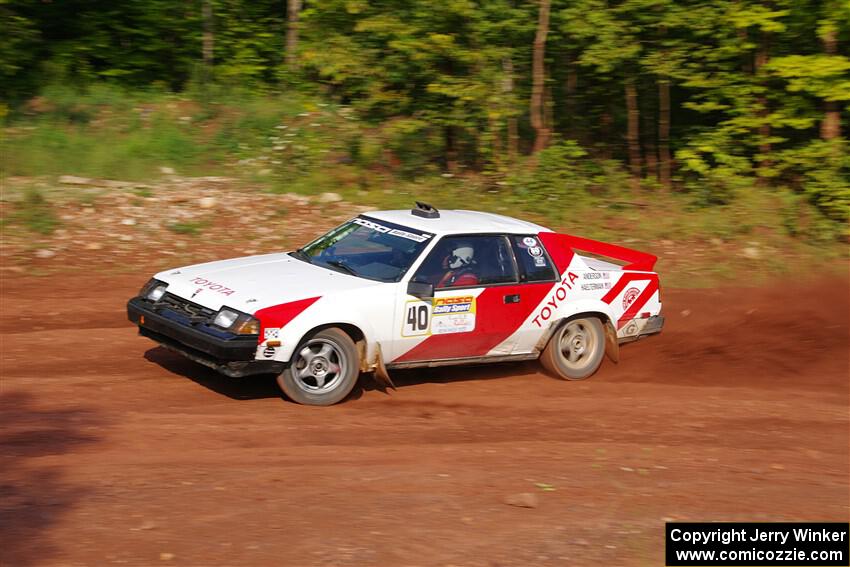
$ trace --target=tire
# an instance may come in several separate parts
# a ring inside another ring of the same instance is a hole
[[[288,366],[277,378],[279,386],[290,400],[305,405],[328,406],[340,402],[349,394],[356,384],[359,376],[360,357],[354,342],[346,333],[337,328],[328,328],[304,339],[294,352]]]
[[[549,341],[540,358],[542,364],[547,371],[556,377],[567,380],[583,380],[595,373],[601,364],[605,353],[605,331],[602,321],[595,317],[571,319],[559,327]]]

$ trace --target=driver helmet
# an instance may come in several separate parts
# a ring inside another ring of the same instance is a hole
[[[469,243],[463,242],[465,243],[459,243],[452,251],[448,264],[451,269],[457,269],[472,264],[474,255],[474,249]]]

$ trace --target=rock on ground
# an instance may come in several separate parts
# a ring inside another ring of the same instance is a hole
[[[505,504],[516,507],[531,508],[536,508],[539,503],[539,499],[537,495],[533,493],[526,492],[520,493],[508,495],[504,500]]]

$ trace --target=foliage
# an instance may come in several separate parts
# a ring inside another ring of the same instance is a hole
[[[555,144],[539,152],[536,156],[537,163],[512,176],[510,184],[515,187],[515,193],[522,198],[540,202],[561,200],[563,202],[571,202],[588,198],[593,184],[590,162],[584,159],[587,154],[575,141],[570,140]]]
[[[841,140],[825,141],[816,140],[798,149],[785,151],[779,154],[779,163],[785,177],[792,180],[799,180],[803,190],[803,195],[829,218],[843,224],[850,222],[850,154],[847,150],[845,142]]]
[[[190,235],[197,235],[201,233],[203,229],[207,227],[209,223],[201,221],[188,221],[184,222],[176,222],[168,225],[168,229],[177,234]]]
[[[552,0],[545,66],[544,121],[554,134],[551,146],[528,158],[535,137],[529,122],[532,45],[537,27],[538,1],[329,0],[305,3],[293,65],[285,65],[287,5],[277,0],[85,0],[0,0],[0,106],[9,128],[2,140],[4,167],[11,174],[75,172],[140,178],[168,163],[198,173],[236,165],[282,189],[328,183],[322,169],[331,164],[339,177],[364,187],[376,175],[412,181],[424,176],[485,174],[490,182],[506,183],[517,199],[605,200],[625,190],[627,165],[633,190],[678,192],[700,207],[726,207],[753,191],[794,195],[818,208],[823,226],[837,228],[848,221],[848,148],[835,124],[846,126],[850,104],[850,4],[843,0]],[[672,178],[659,165],[672,155]]]

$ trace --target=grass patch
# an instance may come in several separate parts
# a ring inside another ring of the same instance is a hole
[[[148,198],[152,197],[154,193],[152,189],[147,187],[138,187],[133,190],[134,195],[140,198]]]
[[[18,224],[35,233],[43,235],[49,235],[53,233],[59,224],[59,220],[43,193],[37,189],[30,187],[24,193],[22,200],[16,204],[14,212],[8,224]]]
[[[168,229],[176,234],[187,235],[198,235],[211,224],[207,221],[187,221],[185,222],[176,222],[168,225]]]

